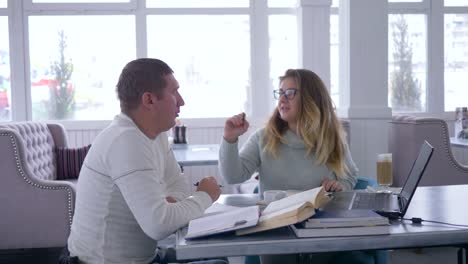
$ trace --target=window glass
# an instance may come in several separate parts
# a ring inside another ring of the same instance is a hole
[[[251,88],[249,75],[250,71],[250,48],[249,17],[245,15],[213,15],[209,16],[185,15],[177,15],[175,16],[148,16],[148,55],[166,61],[173,70],[176,78],[180,85],[180,92],[185,101],[186,105],[181,108],[180,117],[185,118],[195,118],[224,117],[231,116],[247,108],[247,93]]]
[[[427,53],[426,43],[427,39],[426,28],[426,19],[425,15],[405,14],[406,15],[397,14],[395,15],[389,15],[389,35],[388,39],[389,43],[389,64],[388,68],[389,72],[389,106],[391,106],[394,112],[422,112],[426,111],[426,87],[427,65],[426,53]]]
[[[10,76],[9,50],[8,20],[8,18],[4,16],[0,16],[0,121],[7,121],[11,120],[11,99]]]
[[[297,5],[297,0],[268,0],[268,7],[296,7]]]
[[[123,2],[127,3],[131,1],[129,0],[33,0],[33,3],[125,3]]]
[[[270,77],[273,83],[272,87],[276,89],[279,85],[279,77],[283,75],[288,68],[298,68],[298,46],[297,23],[296,15],[269,15],[269,25],[270,45],[269,49],[270,71]]]
[[[332,4],[331,7],[339,7],[339,0],[332,0]]]
[[[445,7],[446,6],[468,6],[468,2],[465,0],[444,0]]]
[[[423,2],[423,0],[389,0],[388,2],[392,3],[393,2]]]
[[[61,119],[76,120],[108,120],[120,112],[119,106],[115,91],[115,87],[121,70],[128,61],[135,59],[136,54],[135,39],[135,21],[133,16],[116,15],[112,16],[30,16],[29,25],[32,112],[33,120]]]
[[[204,1],[196,0],[147,0],[146,3],[147,7],[154,8],[205,8],[214,7],[212,8],[219,7],[217,8],[226,7],[249,7],[249,0],[202,0]]]
[[[9,1],[5,0],[0,0],[0,8],[6,8],[7,6],[7,2]]]
[[[331,68],[330,71],[331,81],[330,94],[336,107],[340,106],[339,105],[339,85],[338,87],[339,81],[339,15],[331,15],[330,20],[330,64]]]
[[[456,107],[468,106],[468,88],[466,87],[468,83],[468,14],[450,14],[445,16],[445,34],[444,38],[445,54],[444,64],[445,71],[444,75],[445,85],[445,111],[454,111]]]

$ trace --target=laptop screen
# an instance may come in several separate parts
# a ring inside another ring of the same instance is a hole
[[[403,217],[407,210],[412,197],[424,172],[431,157],[433,152],[433,147],[426,141],[424,141],[417,158],[414,162],[409,174],[400,194],[400,200],[402,207],[401,206],[402,212],[401,211]]]

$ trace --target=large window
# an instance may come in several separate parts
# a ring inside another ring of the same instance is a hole
[[[296,24],[297,19],[295,15],[271,15],[269,18],[269,24],[270,46],[269,52],[270,70],[270,77],[273,82],[273,86],[276,87],[279,85],[279,76],[281,76],[285,73],[286,69],[298,67],[298,49],[297,22]]]
[[[388,58],[389,64],[388,68],[389,72],[388,78],[389,84],[389,106],[391,106],[394,112],[425,112],[427,103],[426,96],[427,56],[426,42],[427,40],[426,27],[426,16],[418,14],[389,14],[388,41],[388,48],[389,54]]]
[[[444,61],[445,75],[444,73],[445,99],[445,111],[454,111],[456,107],[468,106],[468,23],[468,14],[445,14],[444,37],[445,57]]]
[[[340,105],[339,98],[339,85],[338,87],[339,81],[339,16],[338,12],[339,0],[333,0],[332,2],[330,20],[330,87],[330,94],[334,103],[336,107]]]
[[[229,116],[244,110],[247,102],[247,93],[251,87],[249,72],[250,68],[250,40],[249,17],[245,15],[213,15],[209,16],[191,15],[153,16],[148,16],[148,56],[162,59],[171,65],[180,84],[180,90],[186,104],[181,110],[181,117],[186,118],[209,117],[220,117]]]
[[[126,63],[136,57],[135,38],[135,24],[133,16],[118,15],[114,16],[35,16],[29,17],[29,30],[32,116],[34,120],[109,120],[120,110],[115,94],[115,87],[121,70]]]
[[[11,100],[10,77],[10,63],[9,46],[8,23],[8,18],[5,16],[0,16],[0,121],[9,121],[11,118]]]
[[[36,3],[107,3],[126,2],[130,2],[130,0],[34,0],[31,2]]]
[[[147,7],[156,8],[200,8],[223,7],[249,7],[249,0],[204,0],[202,1],[198,0],[147,0]]]
[[[297,68],[300,54],[298,49],[297,0],[275,0],[261,1],[239,0],[211,0],[205,1],[183,0],[33,0],[24,1],[23,5],[13,5],[14,12],[22,15],[13,17],[12,25],[27,24],[23,26],[16,26],[13,42],[19,44],[14,51],[28,56],[18,56],[16,69],[29,70],[29,74],[20,71],[18,81],[10,80],[8,41],[8,11],[0,14],[6,16],[0,22],[1,75],[2,83],[0,87],[7,99],[2,116],[3,120],[14,116],[21,120],[68,120],[72,121],[109,120],[120,111],[115,89],[121,69],[129,61],[139,57],[155,57],[164,60],[173,68],[186,104],[181,110],[181,118],[224,118],[244,110],[260,119],[271,109],[270,99],[272,88],[277,85],[278,77],[288,68]],[[20,106],[10,109],[12,102],[21,102]],[[6,1],[0,0],[0,7],[6,6]],[[12,100],[11,94],[18,96],[17,100]]]
[[[297,0],[268,0],[268,7],[295,7],[297,4]]]
[[[468,6],[468,2],[465,0],[444,0],[445,7],[446,6]]]
[[[389,103],[392,107],[394,112],[429,112],[433,114],[441,114],[454,111],[456,107],[467,107],[468,90],[464,87],[468,80],[468,12],[468,2],[464,0],[449,0],[439,1],[423,0],[417,1],[389,0],[389,61]],[[451,113],[446,118],[453,118],[453,114]]]

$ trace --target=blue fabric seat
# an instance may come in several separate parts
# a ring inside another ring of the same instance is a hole
[[[387,264],[387,257],[388,253],[387,250],[367,250],[363,251],[358,251],[340,252],[333,261],[333,263],[338,264],[346,263],[353,264]],[[364,177],[358,177],[358,180],[355,186],[354,190],[365,189],[369,186],[372,187],[376,187],[377,183],[374,178]],[[261,264],[259,256],[246,256],[244,260],[244,264]],[[254,189],[254,193],[258,193],[258,186]]]

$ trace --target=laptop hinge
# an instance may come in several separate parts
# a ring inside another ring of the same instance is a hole
[[[398,202],[399,208],[401,213],[403,213],[403,208],[405,208],[404,205],[405,199],[403,198],[399,195],[396,197],[398,198]]]

